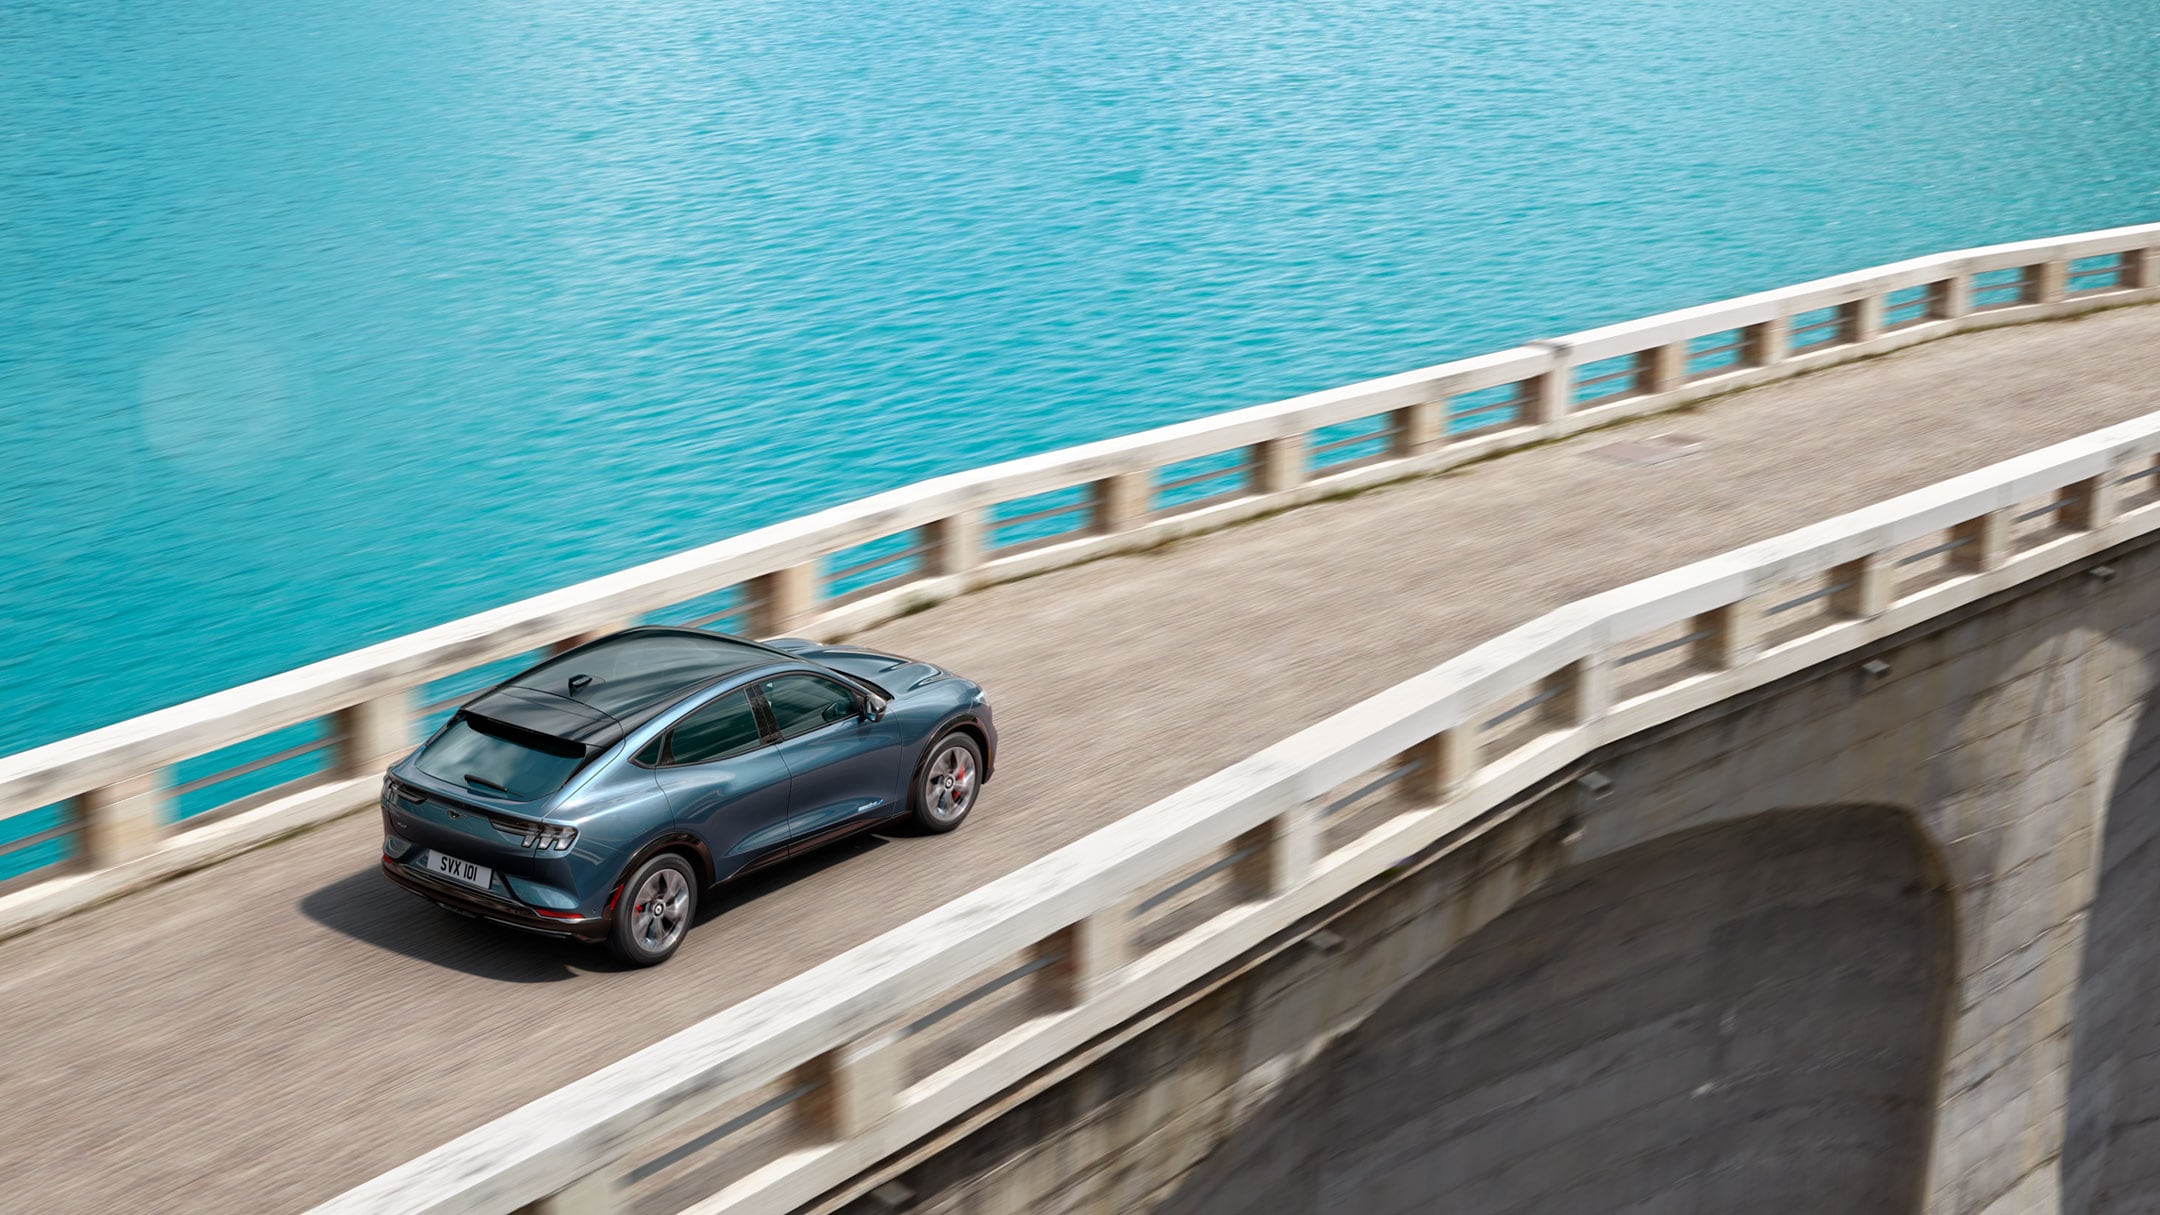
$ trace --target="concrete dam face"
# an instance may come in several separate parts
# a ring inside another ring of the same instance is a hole
[[[1159,1211],[1188,1215],[1538,1211],[1603,1215],[1619,1211],[1889,1213],[1919,1210],[1952,945],[1949,901],[1906,811],[1866,806],[1776,813],[1663,838],[1557,873],[1544,888],[1471,936],[1305,1067],[1197,1168]]]
[[[2100,872],[2081,951],[2062,1145],[2060,1210],[2067,1215],[2126,1215],[2160,1209],[2160,706],[2149,704],[2137,720],[2098,841]]]

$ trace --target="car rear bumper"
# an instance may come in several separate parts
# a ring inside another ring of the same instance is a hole
[[[453,883],[385,855],[381,859],[383,873],[394,883],[419,896],[455,912],[473,916],[545,936],[591,942],[605,940],[609,925],[605,916],[567,918],[543,915],[530,907]]]

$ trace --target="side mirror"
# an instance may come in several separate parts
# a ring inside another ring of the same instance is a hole
[[[888,702],[876,695],[868,695],[865,699],[865,705],[864,716],[867,721],[874,722],[882,718],[887,708]]]

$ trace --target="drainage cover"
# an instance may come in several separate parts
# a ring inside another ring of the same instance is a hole
[[[1688,436],[1663,433],[1619,441],[1593,450],[1588,454],[1611,462],[1640,466],[1653,466],[1700,452],[1704,446],[1704,441]]]

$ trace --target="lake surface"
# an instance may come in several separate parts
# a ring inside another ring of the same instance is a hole
[[[0,7],[0,477],[0,752],[12,751],[799,513],[926,476],[1510,345],[1524,340],[1941,249],[2160,219],[2160,7],[2147,0],[1642,0],[1624,5],[1513,0],[830,4],[405,0],[16,0]]]

